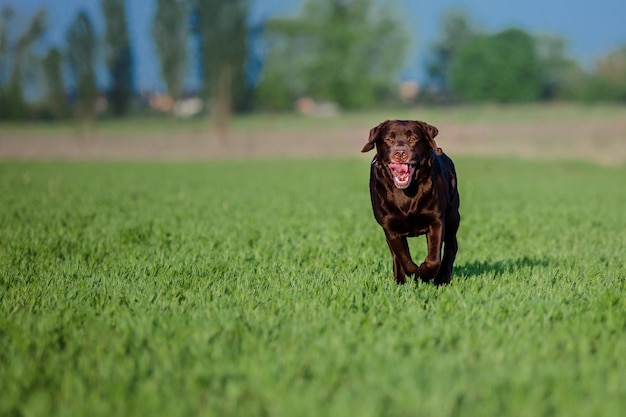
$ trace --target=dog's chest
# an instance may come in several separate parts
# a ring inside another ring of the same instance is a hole
[[[397,233],[411,236],[415,236],[423,234],[427,231],[429,226],[432,222],[432,217],[426,213],[415,211],[410,211],[406,212],[399,209],[397,210],[392,210],[389,217],[387,219],[387,227]]]
[[[382,216],[378,219],[380,224],[384,227],[397,233],[410,236],[416,236],[426,233],[429,226],[434,220],[432,211],[427,207],[420,206],[420,199],[416,197],[411,198],[403,195],[389,200],[381,201],[383,210],[381,212]]]
[[[394,187],[391,179],[382,168],[373,166],[370,187],[374,215],[379,224],[385,229],[406,236],[416,236],[426,233],[430,225],[436,218],[436,201],[431,182],[427,180],[416,182],[416,187],[412,187],[406,190],[402,190]]]

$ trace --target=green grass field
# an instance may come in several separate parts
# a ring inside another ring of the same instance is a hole
[[[392,277],[391,260],[382,231],[371,215],[367,185],[369,163],[366,159],[231,161],[161,163],[1,162],[0,172],[0,416],[482,416],[622,416],[626,407],[626,167],[604,167],[574,162],[542,162],[456,157],[461,193],[460,248],[452,284],[441,288],[426,284],[395,285]],[[424,257],[425,241],[421,237],[411,242],[414,258]]]

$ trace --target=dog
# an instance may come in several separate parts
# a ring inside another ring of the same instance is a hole
[[[407,275],[426,282],[432,281],[437,285],[448,284],[452,278],[453,265],[458,249],[456,234],[460,224],[459,201],[456,170],[452,161],[437,145],[434,139],[438,133],[437,128],[423,121],[403,120],[388,120],[369,130],[369,138],[361,152],[368,152],[375,148],[377,152],[371,163],[369,188],[374,217],[383,229],[393,260],[393,270],[395,281],[399,284],[405,284]],[[407,238],[426,234],[427,256],[419,266],[412,261]]]

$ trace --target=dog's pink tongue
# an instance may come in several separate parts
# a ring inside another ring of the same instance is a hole
[[[399,174],[403,174],[408,173],[409,169],[409,165],[407,164],[389,164],[389,167],[397,173]]]

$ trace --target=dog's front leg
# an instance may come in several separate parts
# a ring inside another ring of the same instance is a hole
[[[430,226],[426,235],[428,253],[423,263],[419,267],[419,276],[424,281],[430,281],[435,277],[441,266],[441,252],[442,246],[443,226],[441,222],[436,222]]]
[[[386,239],[393,257],[394,277],[398,284],[404,284],[406,275],[411,275],[415,276],[419,270],[417,265],[413,261],[410,254],[408,243],[406,237],[385,230]]]

